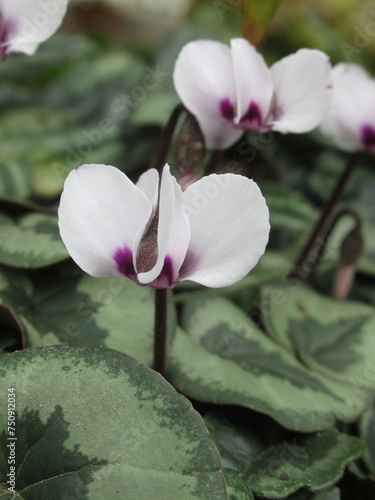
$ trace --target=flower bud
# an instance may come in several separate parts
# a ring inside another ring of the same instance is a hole
[[[190,113],[188,113],[174,142],[174,149],[175,163],[178,174],[178,180],[183,189],[185,189],[199,178],[199,174],[201,169],[201,165],[204,159],[206,152],[204,142],[204,138],[196,118]]]
[[[339,266],[336,272],[332,290],[332,297],[339,299],[344,299],[348,296],[356,274],[356,263],[363,251],[363,237],[360,223],[346,236],[341,245],[341,254]]]
[[[347,264],[355,264],[363,252],[363,247],[364,245],[362,232],[361,225],[357,224],[355,228],[351,231],[348,234],[344,239],[341,246],[341,257],[340,262]]]

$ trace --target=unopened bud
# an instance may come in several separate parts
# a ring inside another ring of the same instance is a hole
[[[349,293],[353,283],[355,277],[356,271],[356,263],[348,264],[341,262],[336,272],[333,284],[332,291],[332,297],[342,300],[346,299]]]
[[[341,254],[340,263],[335,275],[332,290],[332,297],[343,300],[348,296],[354,280],[356,272],[356,263],[363,251],[363,239],[361,225],[359,223],[344,239],[341,246]]]
[[[202,163],[205,157],[206,152],[205,147],[204,138],[196,118],[192,114],[188,113],[176,137],[174,144],[175,167],[177,168],[179,182],[183,189],[198,179]]]
[[[342,243],[341,248],[341,262],[347,264],[351,264],[356,263],[359,258],[363,252],[363,248],[364,244],[361,226],[358,224],[345,238]]]

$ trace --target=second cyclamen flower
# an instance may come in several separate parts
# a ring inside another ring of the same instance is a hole
[[[183,280],[190,280],[212,287],[228,286],[245,276],[255,265],[264,252],[269,232],[269,216],[265,201],[257,185],[248,178],[233,174],[211,175],[203,178],[188,187],[184,193],[170,172],[168,164],[163,171],[159,195],[159,174],[155,169],[147,170],[135,185],[119,170],[111,166],[93,164],[82,166],[71,172],[66,180],[59,210],[59,225],[61,236],[72,258],[87,273],[99,277],[122,274],[142,285],[147,285],[157,288],[171,288]]]
[[[327,111],[331,100],[331,66],[327,55],[318,50],[302,49],[295,53],[282,59],[268,68],[263,58],[246,39],[236,38],[231,41],[231,48],[220,42],[208,40],[199,40],[188,43],[181,51],[175,65],[174,80],[176,90],[185,106],[196,116],[206,140],[206,146],[210,149],[225,149],[234,143],[242,134],[244,130],[252,130],[262,132],[273,130],[281,132],[304,133],[318,126]]]

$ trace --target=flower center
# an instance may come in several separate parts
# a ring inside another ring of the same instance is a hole
[[[370,148],[371,149],[375,147],[375,128],[370,125],[366,125],[362,127],[361,133],[361,137],[362,143],[366,148]]]
[[[234,120],[235,115],[234,111],[234,107],[229,98],[226,98],[220,101],[220,112],[223,117],[224,118],[230,121]]]
[[[154,215],[145,232],[142,237],[138,250],[136,261],[136,265],[138,273],[142,273],[150,271],[156,263],[158,255],[158,246],[157,237],[159,218],[159,207],[157,207]]]
[[[246,113],[241,117],[240,124],[241,125],[245,128],[249,128],[251,129],[255,127],[257,130],[262,124],[262,117],[260,109],[257,103],[253,101],[251,101],[251,102]]]
[[[128,278],[134,280],[136,279],[136,274],[133,263],[133,256],[132,251],[127,246],[123,248],[117,249],[113,256],[116,263],[117,268],[119,272]]]
[[[228,97],[221,100],[219,105],[221,116],[225,119],[233,123],[233,127],[245,130],[251,130],[260,131],[263,129],[262,124],[262,115],[260,109],[258,105],[255,101],[251,101],[245,114],[241,118],[238,124],[234,122],[235,118],[235,113],[234,106]]]
[[[12,37],[12,33],[14,26],[14,22],[10,20],[4,20],[4,16],[0,13],[0,57],[5,58],[7,54],[8,50],[8,46],[10,45],[10,38]]]

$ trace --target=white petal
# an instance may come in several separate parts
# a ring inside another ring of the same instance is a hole
[[[235,128],[231,122],[220,117],[214,118],[196,117],[205,138],[205,144],[207,149],[216,150],[223,150],[228,148],[234,144],[243,134],[244,130]]]
[[[7,44],[6,53],[11,52],[23,52],[27,54],[34,53],[39,43],[45,40],[53,34],[59,27],[65,14],[67,7],[67,0],[0,0],[0,10],[7,34],[3,43]]]
[[[82,166],[70,173],[65,183],[58,212],[60,233],[64,243],[74,261],[86,272],[93,276],[101,277],[119,274],[118,263],[114,258],[116,251],[128,251],[133,259],[137,252],[139,241],[148,222],[152,209],[151,204],[143,192],[139,189],[119,170],[111,166],[92,164]]]
[[[333,85],[334,89],[331,109],[321,125],[321,129],[326,133],[332,136],[338,146],[342,149],[348,151],[352,151],[363,148],[361,137],[361,130],[364,125],[371,125],[375,130],[375,80],[359,65],[348,63],[340,63],[333,68]]]
[[[149,200],[154,210],[156,208],[158,200],[159,176],[158,170],[154,169],[149,169],[141,175],[136,185],[140,189],[142,190]]]
[[[236,123],[239,123],[240,119],[249,111],[250,103],[254,103],[259,109],[262,120],[264,123],[269,111],[273,93],[273,85],[271,73],[263,58],[249,42],[242,38],[236,38],[231,40],[232,53],[237,95],[237,108]]]
[[[206,140],[206,146],[211,149],[214,145],[222,150],[221,142],[226,135],[227,129],[231,127],[223,117],[222,102],[229,102],[235,111],[236,90],[233,72],[233,67],[231,51],[228,46],[219,42],[208,40],[197,40],[189,43],[183,47],[176,61],[173,75],[175,88],[183,103],[190,112],[196,116]],[[216,121],[215,126],[211,125]]]
[[[320,124],[328,110],[332,99],[332,83],[331,68],[328,56],[319,50],[301,49],[295,53],[282,59],[271,67],[272,76],[274,83],[275,93],[272,114],[269,121],[273,125],[273,129],[282,132],[304,133],[311,130]]]
[[[186,107],[195,115],[203,114],[203,116],[216,117],[220,111],[220,99],[227,98],[234,101],[236,95],[231,52],[228,46],[220,42],[208,40],[198,40],[189,43],[183,47],[176,61],[173,76],[176,90]]]
[[[184,202],[190,220],[191,230],[191,238],[187,253],[186,260],[181,271],[184,279],[192,280],[210,287],[220,287],[229,286],[243,277],[254,267],[263,253],[268,240],[269,228],[269,214],[265,201],[257,185],[251,180],[243,176],[232,174],[218,175],[214,174],[203,178],[190,186],[183,194]]]
[[[171,175],[168,163],[164,168],[162,176],[160,193],[159,214],[158,239],[158,257],[155,266],[149,271],[138,275],[139,282],[143,284],[150,284],[157,288],[168,288],[176,283],[180,268],[184,260],[190,239],[190,228],[189,219],[184,209],[182,197],[182,191],[175,178]]]

